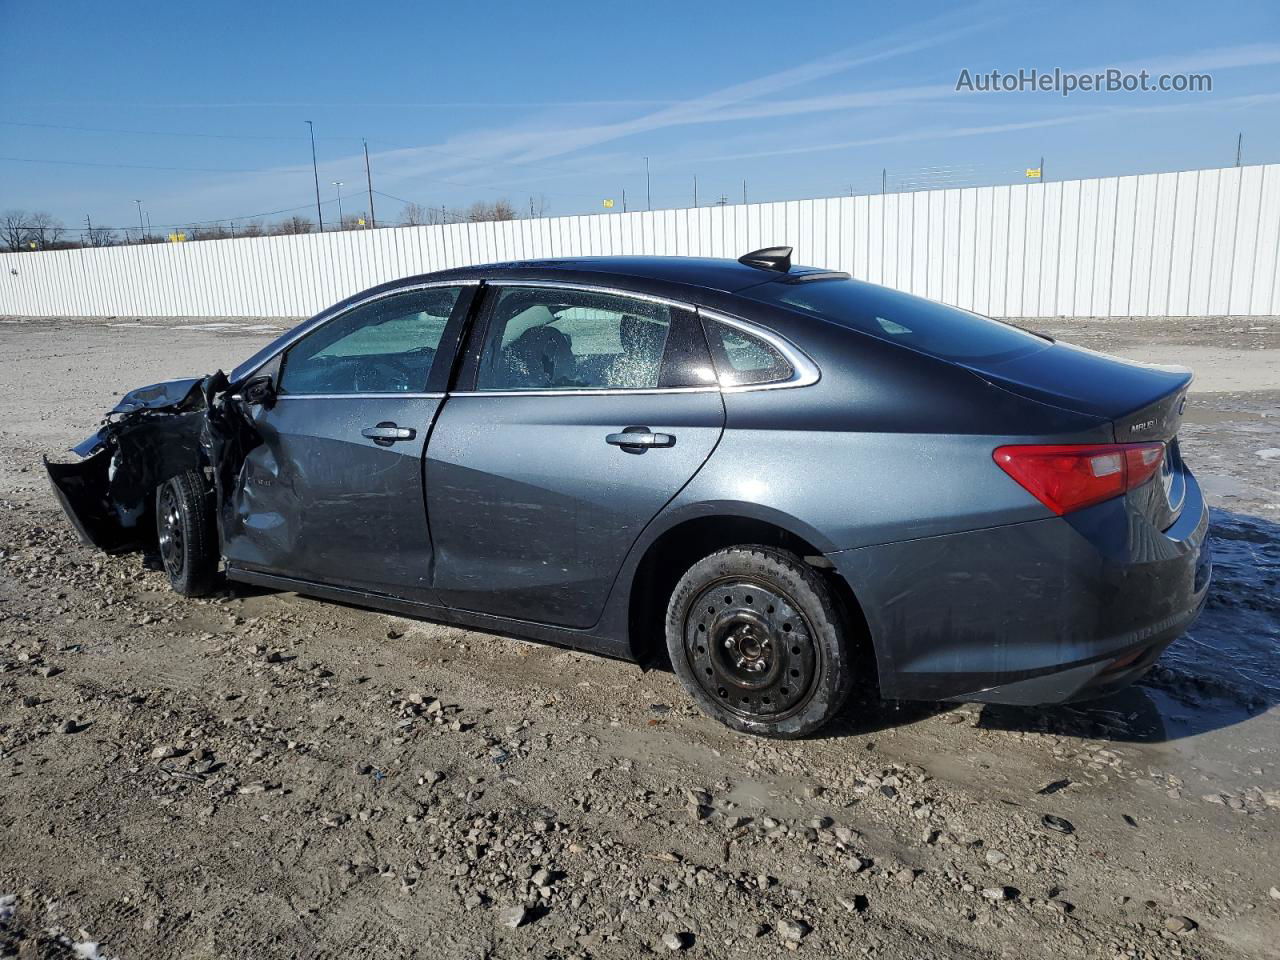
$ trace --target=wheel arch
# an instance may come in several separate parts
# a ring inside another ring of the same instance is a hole
[[[756,504],[719,503],[672,518],[660,531],[652,533],[643,547],[629,582],[627,609],[627,634],[631,658],[641,663],[661,662],[665,657],[664,619],[668,600],[680,578],[695,562],[723,548],[756,543],[790,551],[813,566],[828,584],[836,598],[854,648],[855,664],[863,676],[878,677],[878,665],[869,625],[855,590],[824,556],[832,548],[821,535],[802,522]]]

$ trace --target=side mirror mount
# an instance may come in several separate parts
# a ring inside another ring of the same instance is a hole
[[[268,376],[258,376],[245,383],[240,392],[242,399],[249,404],[260,405],[268,409],[273,405],[276,398],[276,392],[272,378]]]

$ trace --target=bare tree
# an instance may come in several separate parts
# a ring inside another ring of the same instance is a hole
[[[30,218],[30,228],[32,238],[36,243],[38,249],[48,249],[59,244],[66,231],[65,223],[44,212],[33,212]]]
[[[515,210],[507,199],[501,199],[490,203],[479,201],[472,204],[468,209],[465,215],[465,219],[475,222],[515,220]]]
[[[537,218],[545,217],[548,213],[549,209],[549,203],[545,194],[539,194],[535,196],[530,195],[530,218]]]
[[[186,228],[184,232],[189,241],[222,239],[232,236],[227,228],[219,223],[209,223],[205,224],[194,224]]]
[[[257,221],[250,221],[243,226],[239,232],[239,236],[250,237],[258,237],[264,235],[264,229],[262,223]]]
[[[27,224],[29,215],[25,210],[11,209],[0,215],[0,240],[8,250],[15,251],[27,248],[28,229]]]
[[[400,218],[403,224],[409,226],[423,225],[431,222],[431,211],[419,204],[411,202],[412,203],[406,203],[402,210]]]
[[[60,245],[67,228],[64,224],[46,212],[31,212],[15,209],[11,209],[0,215],[0,236],[11,251],[32,249],[45,250]]]
[[[280,235],[312,233],[314,229],[314,223],[308,218],[295,215],[279,222],[271,227],[271,233]]]
[[[112,245],[113,242],[110,228],[102,227],[90,227],[85,232],[85,236],[84,245],[91,247],[104,247]]]
[[[346,230],[359,230],[366,229],[368,225],[368,220],[364,213],[357,213],[345,214],[342,219],[341,225],[341,229]]]

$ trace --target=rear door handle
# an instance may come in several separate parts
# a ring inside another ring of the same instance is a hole
[[[605,441],[609,444],[626,448],[642,449],[654,447],[670,447],[675,445],[675,437],[669,434],[652,432],[646,427],[627,427],[621,432],[608,434]]]
[[[380,446],[389,446],[397,441],[410,440],[416,436],[416,431],[411,428],[401,428],[395,422],[385,421],[379,423],[375,426],[363,428],[360,432],[362,436],[373,441]]]

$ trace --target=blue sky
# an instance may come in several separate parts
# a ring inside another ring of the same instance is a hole
[[[1242,130],[1245,162],[1280,161],[1280,5],[1271,0],[1236,3],[754,3],[750,2],[434,3],[35,3],[0,0],[0,63],[7,64],[0,105],[0,207],[49,211],[69,224],[136,225],[138,198],[156,227],[297,208],[315,214],[307,119],[314,120],[326,219],[336,217],[334,180],[342,180],[346,213],[365,209],[362,137],[368,138],[376,191],[425,205],[457,207],[502,198],[527,211],[530,196],[542,196],[549,214],[601,212],[604,197],[643,210],[648,156],[653,208],[690,205],[695,175],[701,204],[718,198],[771,200],[879,191],[882,168],[895,186],[1012,182],[1043,156],[1049,179],[1230,165]],[[1213,93],[956,93],[959,70],[1095,69],[1114,65],[1157,72],[1209,72]],[[380,219],[396,219],[403,203],[375,194]]]

